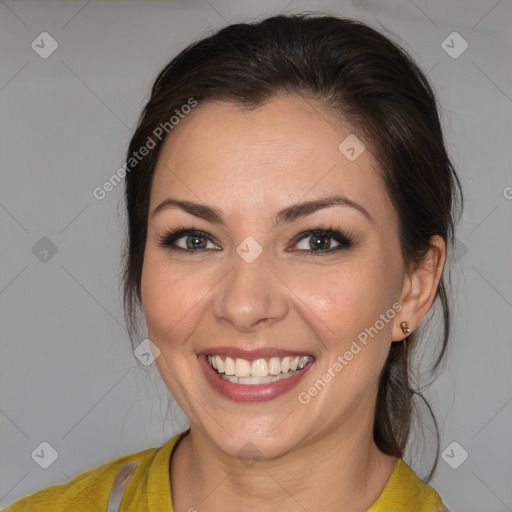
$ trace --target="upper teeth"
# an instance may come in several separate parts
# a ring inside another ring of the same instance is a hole
[[[292,370],[302,369],[313,357],[308,356],[295,356],[293,357],[287,356],[283,358],[273,357],[267,360],[262,358],[251,361],[239,358],[224,357],[224,359],[218,355],[207,355],[208,362],[216,369],[218,373],[223,373],[228,376],[245,377],[264,377],[268,375],[274,375],[285,374]]]

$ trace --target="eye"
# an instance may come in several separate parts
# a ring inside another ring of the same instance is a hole
[[[209,249],[220,250],[211,240],[210,236],[200,230],[190,229],[180,229],[172,232],[167,233],[160,238],[159,243],[160,247],[165,247],[172,250],[179,250],[191,252],[200,252],[204,249]],[[209,243],[211,247],[207,247]]]
[[[315,229],[300,234],[295,240],[295,245],[298,246],[298,252],[307,253],[314,256],[327,254],[350,248],[353,243],[350,237],[346,236],[341,232],[330,229]],[[333,240],[336,245],[333,246]]]

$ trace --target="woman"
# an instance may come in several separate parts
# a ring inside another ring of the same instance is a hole
[[[437,298],[444,311],[444,333],[436,367],[444,355],[449,333],[449,313],[444,272],[448,245],[452,242],[457,209],[462,203],[459,182],[445,149],[434,95],[425,77],[402,49],[363,23],[327,16],[275,16],[254,24],[233,24],[183,50],[158,76],[129,147],[126,170],[126,198],[129,227],[124,276],[126,313],[134,346],[139,345],[136,317],[139,305],[144,313],[151,349],[162,379],[189,419],[191,427],[160,447],[127,455],[80,474],[70,482],[45,489],[14,503],[7,511],[35,510],[216,511],[252,510],[393,511],[447,511],[436,491],[418,478],[402,458],[411,427],[415,392],[409,382],[408,352],[419,342],[415,333]]]

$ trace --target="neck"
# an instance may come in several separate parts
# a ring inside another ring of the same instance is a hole
[[[372,435],[373,421],[363,426],[344,428],[334,428],[315,439],[310,439],[295,450],[278,458],[267,460],[243,461],[220,452],[200,430],[192,426],[190,434],[178,444],[171,460],[171,487],[175,512],[183,512],[196,509],[201,510],[230,512],[247,509],[284,512],[290,510],[322,510],[326,512],[343,510],[356,512],[365,511],[372,505],[384,488],[396,465],[398,458],[383,454],[374,444]]]

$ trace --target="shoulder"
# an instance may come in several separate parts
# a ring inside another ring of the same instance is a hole
[[[88,511],[107,510],[109,495],[116,476],[119,471],[125,464],[135,461],[137,465],[132,482],[138,482],[132,486],[130,494],[145,494],[144,490],[149,472],[157,453],[170,452],[182,433],[168,441],[159,448],[152,448],[116,458],[101,465],[83,472],[68,482],[50,486],[18,500],[6,508],[3,512],[51,512]]]
[[[403,459],[399,459],[395,468],[383,491],[377,500],[367,512],[386,512],[390,510],[399,510],[403,512],[449,512],[443,503],[438,493],[430,486],[422,481],[405,462]]]

